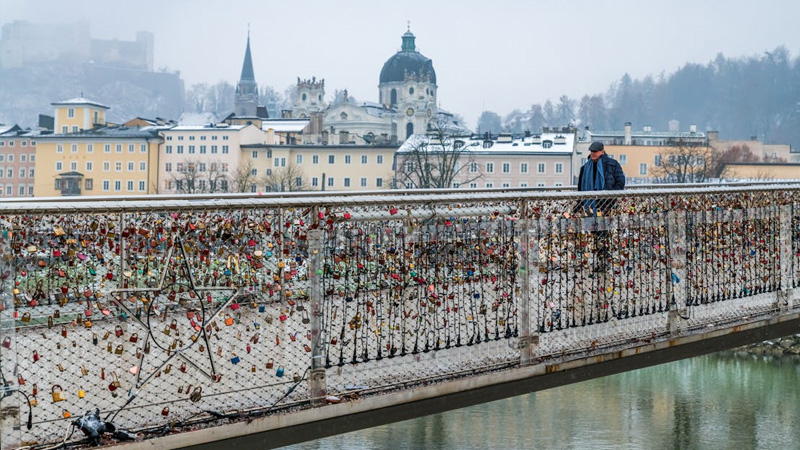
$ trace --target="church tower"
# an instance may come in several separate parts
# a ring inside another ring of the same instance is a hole
[[[247,44],[240,79],[236,88],[234,114],[238,117],[257,117],[258,89],[254,75],[250,46],[250,38],[248,30]]]

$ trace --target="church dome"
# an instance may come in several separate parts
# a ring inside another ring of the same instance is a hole
[[[428,80],[436,85],[436,76],[431,59],[425,57],[415,49],[415,36],[408,30],[402,37],[402,49],[394,55],[388,59],[381,70],[379,84],[390,82],[401,82],[406,80],[406,73],[414,76],[419,80]]]

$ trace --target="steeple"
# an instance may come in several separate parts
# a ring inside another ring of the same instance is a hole
[[[402,52],[412,52],[416,51],[415,48],[415,38],[414,34],[410,32],[410,24],[408,31],[402,35]]]
[[[240,79],[236,87],[235,106],[234,114],[240,117],[245,116],[252,117],[257,115],[258,88],[255,80],[251,53],[250,44],[250,34],[248,29],[246,49]]]

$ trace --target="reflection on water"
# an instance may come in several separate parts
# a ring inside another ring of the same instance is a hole
[[[709,355],[576,384],[463,409],[318,440],[285,448],[295,450],[330,449],[482,449],[493,448],[644,449],[800,449],[800,362],[796,359],[763,359],[759,357],[735,357],[731,355]]]

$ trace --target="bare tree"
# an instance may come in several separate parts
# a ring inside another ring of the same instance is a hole
[[[308,189],[303,170],[301,166],[290,163],[286,167],[274,168],[264,177],[263,181],[268,191],[284,192],[299,191],[303,191]]]
[[[661,164],[656,166],[652,169],[652,175],[663,182],[684,183],[702,183],[711,178],[723,176],[724,166],[721,162],[722,153],[714,150],[705,143],[687,140],[682,138],[669,140],[666,147],[659,153]]]
[[[481,173],[477,168],[471,151],[465,144],[466,139],[459,138],[462,130],[455,129],[443,120],[438,119],[429,123],[429,129],[425,135],[414,135],[405,142],[396,153],[396,164],[394,188],[400,187],[429,189],[454,187],[455,183],[467,184],[481,177]],[[470,166],[474,166],[475,172],[469,170]]]
[[[227,173],[228,168],[226,163],[200,161],[187,159],[183,162],[176,165],[176,171],[170,174],[171,182],[177,192],[185,194],[212,193],[221,193],[228,192],[229,188]]]
[[[232,192],[244,193],[251,191],[251,186],[254,186],[258,182],[257,170],[250,160],[239,165],[233,172],[231,179],[231,186]]]

